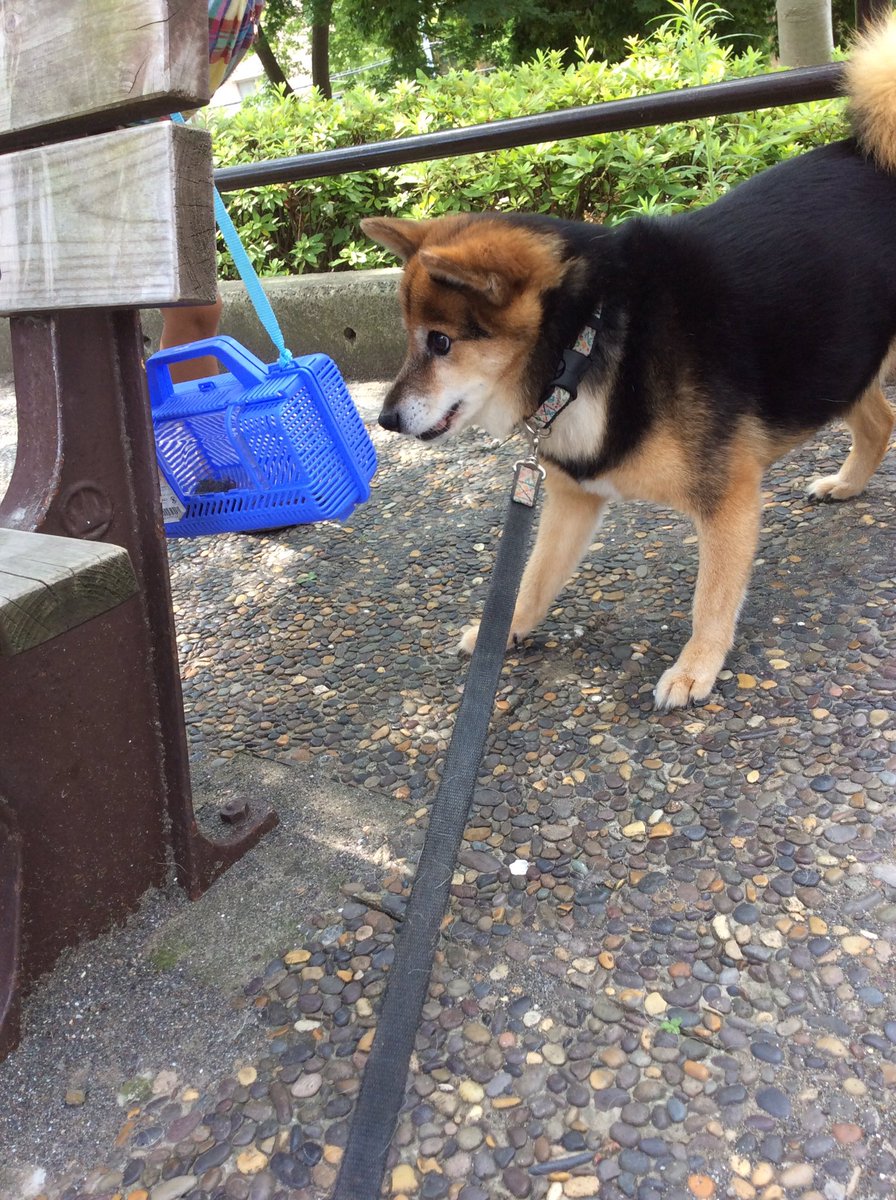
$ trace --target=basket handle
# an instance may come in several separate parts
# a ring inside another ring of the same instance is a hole
[[[234,339],[225,334],[161,350],[148,358],[145,365],[150,385],[150,393],[156,408],[174,395],[174,385],[170,373],[171,364],[196,358],[211,357],[216,359],[245,387],[253,387],[267,378],[267,368],[261,361]]]

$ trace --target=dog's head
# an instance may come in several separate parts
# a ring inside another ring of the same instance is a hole
[[[398,255],[405,263],[400,295],[408,341],[407,357],[386,398],[379,419],[382,427],[427,441],[445,438],[474,422],[495,437],[506,437],[531,408],[532,371],[528,369],[540,342],[543,295],[559,286],[567,267],[560,238],[552,233],[525,227],[500,217],[467,215],[420,221],[370,217],[361,223],[366,234]]]

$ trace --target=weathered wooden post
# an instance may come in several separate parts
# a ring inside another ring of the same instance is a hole
[[[133,123],[208,101],[207,0],[0,0],[0,312],[11,316],[20,441],[10,488],[0,503],[0,1055],[17,1040],[20,989],[49,967],[64,947],[100,932],[134,907],[146,888],[163,882],[170,869],[193,898],[276,822],[276,815],[248,806],[229,838],[211,840],[199,832],[194,817],[152,427],[143,366],[139,307],[213,300],[215,275],[210,143],[206,133],[165,122]]]

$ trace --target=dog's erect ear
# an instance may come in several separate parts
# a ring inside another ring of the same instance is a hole
[[[393,252],[405,262],[416,253],[426,236],[429,222],[406,219],[373,217],[363,219],[360,224],[365,235]]]
[[[422,250],[420,254],[420,261],[433,279],[449,286],[477,292],[486,300],[497,306],[504,304],[509,297],[513,286],[512,280],[494,269],[472,266],[468,263],[459,261],[452,256],[450,251],[441,250]]]

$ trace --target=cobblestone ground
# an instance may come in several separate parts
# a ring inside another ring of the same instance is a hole
[[[507,1197],[678,1200],[715,1196],[749,1200],[891,1200],[896,1194],[896,806],[895,453],[855,502],[815,506],[802,498],[809,477],[836,469],[848,449],[846,436],[833,430],[775,468],[767,478],[763,543],[735,647],[710,704],[658,717],[651,709],[651,688],[686,638],[697,553],[692,527],[672,513],[636,504],[615,509],[583,566],[539,631],[505,662],[491,739],[458,869],[383,1194],[415,1200],[502,1200]],[[479,615],[518,446],[494,447],[472,433],[440,451],[375,434],[381,464],[372,500],[347,523],[171,544],[173,581],[192,754],[204,764],[245,752],[324,767],[337,779],[388,795],[406,810],[408,851],[403,870],[369,869],[342,884],[342,907],[314,913],[315,937],[289,946],[236,999],[265,1032],[267,1051],[208,1087],[173,1078],[125,1113],[119,1139],[80,1181],[46,1196],[178,1200],[322,1200],[332,1188],[426,820],[466,670],[452,650],[463,625]]]

